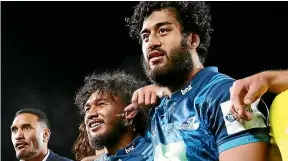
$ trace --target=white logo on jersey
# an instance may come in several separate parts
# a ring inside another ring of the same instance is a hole
[[[257,108],[258,102],[259,104],[260,99],[259,99],[250,105],[252,106],[247,108],[249,109],[247,109],[252,115],[252,119],[249,121],[243,121],[243,123],[240,122],[235,119],[230,112],[231,102],[230,100],[222,103],[220,104],[223,115],[223,117],[226,127],[227,132],[229,135],[232,134],[254,128],[260,128],[267,127],[264,122],[263,115]]]
[[[190,85],[183,90],[181,88],[181,92],[183,96],[185,94],[192,89],[191,85]]]
[[[132,144],[132,146],[126,149],[125,147],[125,150],[126,154],[130,152],[132,150],[134,150],[134,146]]]
[[[200,123],[197,117],[195,116],[191,116],[193,117],[188,118],[186,122],[182,124],[182,127],[181,125],[180,129],[185,130],[197,130],[199,127]]]

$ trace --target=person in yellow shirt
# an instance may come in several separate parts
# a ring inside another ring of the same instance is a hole
[[[270,120],[271,130],[271,134],[273,138],[273,142],[275,139],[275,143],[278,145],[282,158],[283,161],[288,161],[288,90],[285,91],[277,95],[275,99],[274,99],[270,109]]]

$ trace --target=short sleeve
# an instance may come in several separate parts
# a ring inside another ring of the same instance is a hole
[[[269,142],[269,138],[268,118],[269,111],[264,101],[260,99],[255,102],[247,109],[252,113],[252,120],[248,121],[238,122],[235,118],[230,112],[230,105],[231,105],[229,88],[232,86],[233,81],[228,81],[230,82],[223,83],[219,85],[213,89],[209,93],[206,106],[207,106],[208,127],[212,133],[215,139],[216,143],[218,147],[218,154],[224,151],[238,146],[255,142]]]

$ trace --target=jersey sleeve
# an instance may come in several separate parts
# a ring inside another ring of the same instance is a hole
[[[209,92],[206,107],[207,105],[207,115],[208,121],[206,121],[211,132],[215,139],[216,143],[218,147],[218,154],[224,151],[238,146],[255,142],[269,142],[269,135],[268,120],[267,120],[269,112],[267,107],[264,101],[260,99],[255,102],[247,109],[252,113],[252,121],[237,121],[234,116],[230,113],[230,109],[231,103],[230,98],[230,94],[229,90],[232,85],[233,81],[229,81],[216,86]]]

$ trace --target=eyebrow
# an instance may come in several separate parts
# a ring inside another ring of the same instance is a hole
[[[97,99],[96,99],[93,101],[89,103],[86,103],[84,107],[84,108],[87,107],[91,107],[90,103],[91,104],[94,104],[101,101],[109,101],[105,98],[99,98]]]
[[[31,128],[32,125],[28,123],[24,124],[23,125],[22,123],[21,128],[25,126],[30,126]],[[10,126],[10,130],[12,130],[18,127],[14,126],[12,126],[11,128]]]
[[[165,22],[160,22],[155,25],[154,28],[160,28],[161,26],[173,24],[174,23],[167,21],[163,21]],[[143,33],[146,33],[150,31],[146,28],[147,29],[143,29],[140,33],[141,36]]]

